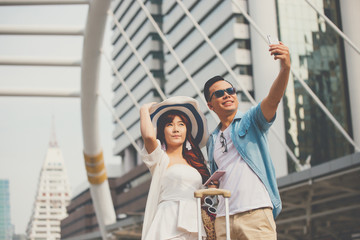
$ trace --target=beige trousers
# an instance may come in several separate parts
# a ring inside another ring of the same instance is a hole
[[[232,215],[230,217],[230,238],[233,240],[277,240],[276,227],[271,208],[261,208],[259,209],[252,210]],[[226,238],[225,217],[217,217],[215,221],[215,228],[217,240],[225,240]]]
[[[174,238],[168,239],[171,240],[198,240],[198,233],[194,233],[188,232],[186,233],[185,233],[181,235]]]

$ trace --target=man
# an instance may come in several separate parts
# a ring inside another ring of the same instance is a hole
[[[275,60],[280,59],[281,69],[268,94],[258,105],[243,113],[238,110],[238,102],[236,91],[230,83],[218,75],[205,82],[204,93],[209,109],[214,111],[220,119],[220,123],[210,136],[207,145],[209,165],[212,173],[219,169],[226,170],[225,174],[221,179],[219,188],[230,190],[232,195],[229,201],[230,225],[231,239],[276,239],[276,226],[274,220],[281,211],[281,200],[277,186],[275,172],[268,148],[267,133],[275,118],[277,108],[286,88],[290,72],[290,59],[288,47],[281,43],[270,46],[269,51]],[[225,239],[225,212],[224,199],[219,197],[215,227],[217,239]]]

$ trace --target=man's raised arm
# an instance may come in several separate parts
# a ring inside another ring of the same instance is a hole
[[[279,73],[277,77],[273,83],[267,96],[262,100],[261,105],[261,109],[265,118],[268,122],[274,117],[279,103],[283,96],[288,82],[290,71],[290,57],[289,50],[287,46],[280,42],[280,44],[271,45],[269,50],[272,56],[273,55],[275,60],[279,59],[281,63],[281,68]]]

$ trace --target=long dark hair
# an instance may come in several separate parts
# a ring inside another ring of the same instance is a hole
[[[198,145],[194,144],[194,140],[191,134],[192,126],[189,119],[183,112],[175,110],[170,110],[161,115],[158,121],[157,126],[157,139],[159,139],[161,143],[166,145],[164,130],[166,124],[171,123],[176,116],[180,117],[181,120],[185,123],[186,127],[186,138],[183,144],[183,149],[182,154],[187,163],[196,169],[200,174],[202,178],[203,183],[210,177],[210,173],[205,163],[205,159]],[[187,140],[191,146],[191,150],[187,150],[186,145]]]

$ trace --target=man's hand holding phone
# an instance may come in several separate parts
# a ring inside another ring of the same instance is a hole
[[[267,35],[268,44],[271,45],[280,44],[278,39],[276,38],[272,38],[271,35]],[[274,53],[274,55],[280,55],[278,53]]]
[[[272,38],[271,35],[267,35],[268,44],[271,45],[275,44],[279,44],[279,42],[277,38]]]

